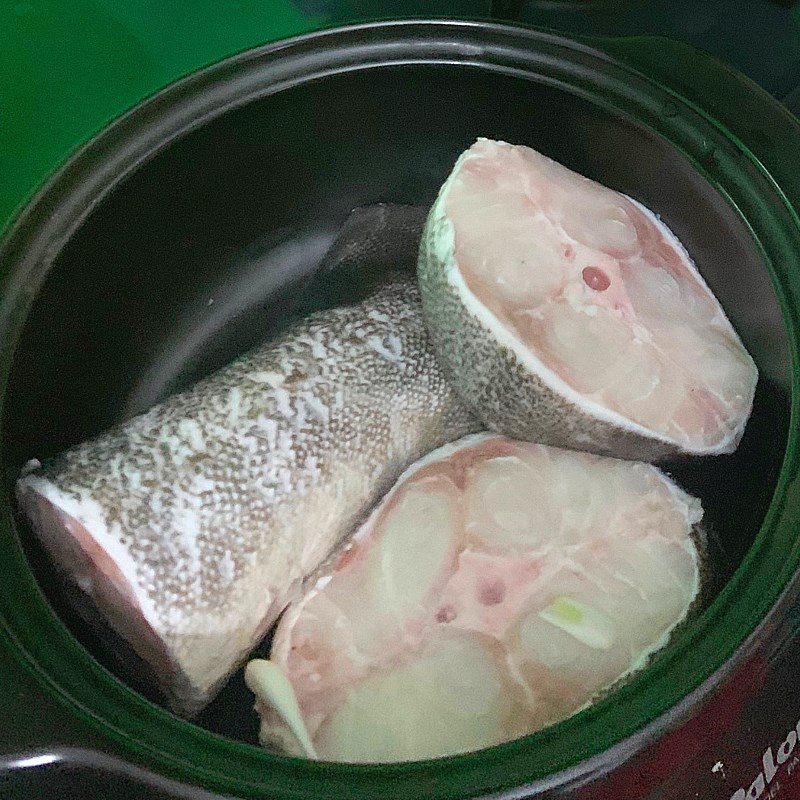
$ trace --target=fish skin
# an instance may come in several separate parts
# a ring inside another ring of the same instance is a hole
[[[286,332],[181,394],[22,475],[17,484],[18,501],[58,566],[88,594],[113,626],[143,658],[175,711],[187,717],[199,712],[242,661],[303,584],[408,465],[426,453],[479,427],[443,377],[426,334],[417,287],[409,282],[393,281],[359,304],[315,313]]]

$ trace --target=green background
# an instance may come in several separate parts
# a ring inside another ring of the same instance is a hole
[[[490,15],[491,0],[341,0],[57,0],[0,0],[0,228],[4,227],[15,210],[70,152],[113,118],[181,75],[237,52],[273,40],[357,19],[422,15],[476,18]]]

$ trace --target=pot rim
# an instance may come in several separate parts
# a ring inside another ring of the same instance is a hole
[[[490,794],[524,786],[525,793],[578,784],[634,753],[685,718],[751,652],[758,628],[764,625],[800,565],[800,549],[794,533],[800,520],[800,487],[798,337],[800,330],[800,270],[792,270],[800,249],[800,226],[790,200],[800,197],[751,142],[717,117],[725,99],[710,96],[703,105],[646,76],[647,60],[637,63],[611,40],[582,42],[524,27],[482,22],[418,20],[353,25],[304,35],[243,52],[177,81],[127,112],[79,150],[19,213],[0,243],[0,416],[14,351],[29,308],[56,255],[91,212],[117,185],[176,139],[235,108],[303,83],[351,71],[410,65],[449,65],[547,82],[643,125],[678,149],[745,219],[765,259],[781,306],[792,356],[792,403],[789,440],[778,483],[760,532],[733,577],[704,613],[644,671],[597,704],[543,731],[487,750],[432,761],[353,766],[277,756],[250,745],[223,738],[177,718],[138,695],[101,667],[56,618],[31,574],[15,530],[8,491],[0,520],[0,555],[6,564],[6,590],[0,598],[0,635],[44,689],[77,716],[110,739],[119,753],[175,778],[228,794],[311,798],[337,795],[359,797],[424,796],[447,798]],[[762,149],[779,140],[786,163],[800,167],[798,126],[781,115],[774,100],[736,76],[765,113],[761,122]],[[654,39],[640,39],[639,49],[653,48]],[[786,142],[785,129],[791,123],[795,138]],[[662,114],[667,101],[680,113]],[[617,59],[597,47],[617,52]]]

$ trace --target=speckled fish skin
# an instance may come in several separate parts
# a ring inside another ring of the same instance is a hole
[[[438,446],[476,428],[473,421],[441,374],[425,331],[417,288],[409,283],[394,280],[359,305],[315,313],[284,334],[188,390],[20,478],[17,489],[20,504],[58,565],[85,591],[113,625],[140,653],[176,711],[188,717],[201,709],[262,636],[294,594],[408,464]]]

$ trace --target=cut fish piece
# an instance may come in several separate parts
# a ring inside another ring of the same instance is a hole
[[[684,248],[659,218],[635,201],[579,175],[527,147],[481,139],[460,157],[430,212],[421,242],[418,272],[426,318],[438,354],[461,395],[490,429],[517,438],[648,462],[674,453],[713,454],[732,452],[738,444],[751,411],[757,376],[756,366]]]
[[[702,517],[702,507],[654,466],[480,434],[440,448],[408,469],[356,533],[345,552],[303,597],[290,605],[275,631],[270,662],[284,673],[295,694],[292,704],[253,684],[262,718],[262,742],[300,756],[314,749],[320,759],[361,762],[430,758],[486,747],[534,731],[574,713],[611,685],[645,664],[687,614],[698,593],[700,581],[696,528]],[[299,726],[293,709],[298,708],[305,725]],[[298,729],[312,744],[295,736]]]
[[[200,384],[21,478],[16,489],[20,504],[60,568],[90,597],[120,634],[131,642],[178,712],[188,716],[198,711],[246,656],[298,590],[409,463],[435,447],[475,429],[475,424],[439,371],[424,325],[418,291],[411,283],[391,283],[359,305],[319,313]],[[407,591],[413,574],[404,550],[387,537],[381,570],[396,575]],[[427,494],[406,514],[427,516],[435,527],[447,508],[437,510]],[[424,598],[410,593],[401,614],[410,614]],[[396,592],[383,603],[388,613],[398,613]],[[432,575],[420,570],[421,590],[426,589]]]

